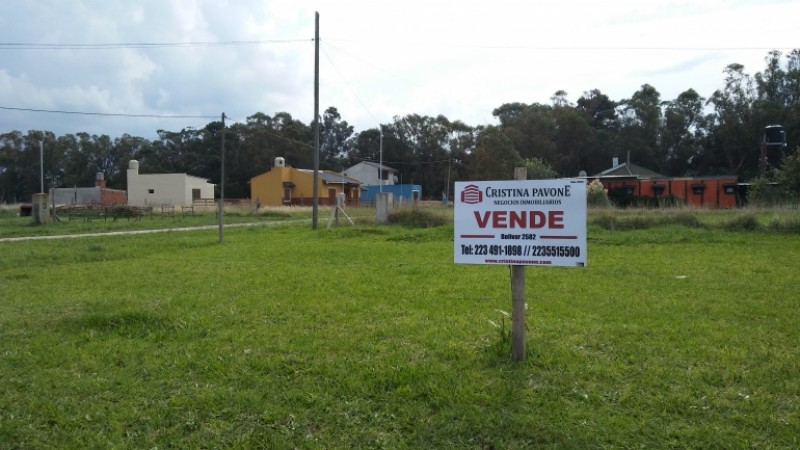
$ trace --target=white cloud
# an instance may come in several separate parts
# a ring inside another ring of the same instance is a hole
[[[99,0],[77,0],[69,2],[0,2],[0,26],[6,42],[74,44],[194,42],[271,41],[265,44],[175,48],[88,50],[0,50],[0,106],[131,113],[219,115],[222,111],[239,121],[258,111],[270,114],[285,111],[308,124],[313,117],[314,12],[320,12],[321,111],[332,105],[358,130],[389,122],[395,116],[413,113],[444,116],[475,125],[492,122],[491,110],[507,102],[548,103],[555,90],[565,90],[573,103],[583,92],[597,88],[616,100],[631,96],[644,82],[655,86],[667,100],[692,87],[706,98],[722,85],[722,70],[732,62],[743,63],[750,74],[763,69],[767,49],[800,47],[791,18],[800,16],[800,1],[716,0],[701,2],[682,0],[642,0],[481,1],[407,0],[403,2],[343,0],[331,2],[304,0],[142,0],[132,4]],[[125,133],[153,137],[157,128],[172,129],[203,125],[209,121],[123,120],[0,111],[0,121],[7,130],[42,128],[61,134],[87,131],[115,136]]]

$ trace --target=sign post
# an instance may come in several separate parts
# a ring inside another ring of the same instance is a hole
[[[523,361],[526,353],[526,312],[525,265],[511,265],[511,272],[512,315],[511,342],[512,340],[512,361]],[[527,167],[515,167],[514,180],[527,180]]]
[[[586,179],[525,180],[525,171],[515,171],[515,180],[456,182],[454,201],[454,261],[458,264],[489,264],[510,265],[512,272],[512,357],[516,362],[525,358],[525,266],[553,266],[584,267],[587,261],[586,242]]]

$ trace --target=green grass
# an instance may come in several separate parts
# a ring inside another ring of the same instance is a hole
[[[71,219],[65,215],[60,215],[58,219],[43,225],[35,225],[30,217],[18,217],[16,209],[0,208],[0,238],[89,233],[188,227],[212,226],[219,223],[214,209],[198,208],[196,212],[189,214],[183,214],[180,209],[172,214],[162,214],[157,210],[152,214],[147,214],[138,219],[132,218],[92,218],[88,219],[75,217]],[[296,212],[289,209],[263,210],[256,213],[244,208],[228,208],[224,214],[225,224],[252,223],[259,223],[305,219],[310,217],[307,208],[297,208]]]
[[[759,226],[755,231],[726,231],[731,216],[697,213],[701,227],[670,221],[626,231],[605,229],[600,223],[589,225],[589,263],[586,269],[527,268],[528,355],[522,363],[511,362],[509,342],[494,326],[510,308],[510,273],[506,266],[453,265],[452,227],[349,226],[313,231],[308,225],[230,229],[221,245],[214,230],[146,235],[0,243],[0,448],[473,448],[477,449],[536,448],[797,448],[800,444],[800,322],[798,318],[800,234],[770,231],[774,213],[757,214]],[[633,212],[618,212],[617,222]]]

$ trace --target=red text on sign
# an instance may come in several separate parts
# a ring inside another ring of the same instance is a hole
[[[508,228],[539,229],[545,228],[552,229],[564,229],[564,211],[547,211],[547,212],[531,210],[532,211],[474,211],[475,218],[480,228],[486,228],[487,226],[498,229]]]

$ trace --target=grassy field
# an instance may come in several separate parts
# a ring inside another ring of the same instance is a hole
[[[78,448],[376,448],[563,449],[611,448],[795,449],[800,447],[800,294],[798,212],[790,211],[720,212],[601,211],[590,214],[588,268],[527,268],[528,354],[525,362],[511,363],[505,311],[510,309],[510,276],[508,267],[453,265],[453,226],[422,228],[368,225],[363,217],[356,225],[314,231],[306,224],[229,229],[221,245],[215,230],[0,243],[0,449]],[[27,225],[20,217],[0,219],[0,237],[19,236]]]

